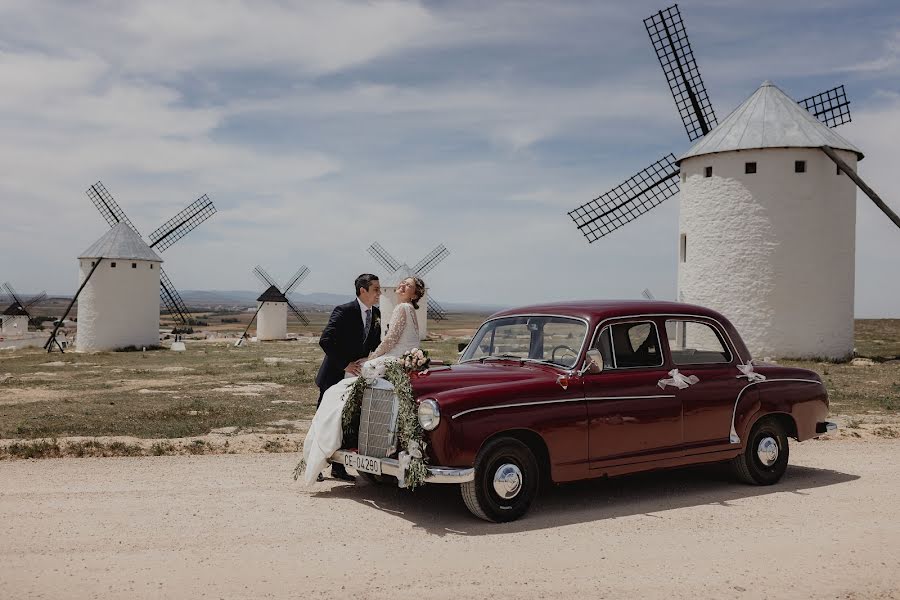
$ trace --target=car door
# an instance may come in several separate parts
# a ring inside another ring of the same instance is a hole
[[[682,439],[682,417],[680,401],[672,390],[661,391],[657,383],[668,375],[656,322],[650,318],[606,322],[592,341],[592,347],[599,350],[604,357],[604,370],[599,373],[587,373],[583,379],[589,423],[589,452],[590,468],[599,468],[655,459],[679,452]]]
[[[696,376],[698,381],[682,389],[666,387],[674,392],[681,402],[683,413],[683,442],[685,450],[690,453],[714,451],[730,444],[729,438],[734,406],[739,393],[748,383],[737,368],[737,358],[721,328],[715,321],[688,316],[666,319],[665,326],[669,358],[673,367],[685,376]]]

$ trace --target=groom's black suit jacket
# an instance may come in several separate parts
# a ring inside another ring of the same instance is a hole
[[[335,307],[326,326],[321,335],[319,344],[325,352],[325,357],[316,377],[315,382],[322,392],[343,379],[345,369],[349,363],[368,356],[370,352],[377,348],[381,341],[380,310],[373,305],[370,330],[368,336],[364,337],[363,315],[358,300],[352,301]]]

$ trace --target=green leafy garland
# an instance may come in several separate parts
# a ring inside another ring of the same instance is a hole
[[[391,362],[386,365],[384,378],[392,384],[399,401],[397,425],[398,431],[398,444],[402,462],[408,457],[409,463],[405,471],[405,488],[414,489],[424,483],[427,476],[425,452],[426,446],[424,432],[419,422],[408,369],[400,362]],[[352,433],[354,424],[358,423],[361,410],[361,402],[367,383],[361,375],[349,388],[342,413],[342,426],[345,433]]]

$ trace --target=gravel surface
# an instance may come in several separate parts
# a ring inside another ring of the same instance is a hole
[[[328,480],[307,491],[289,477],[298,455],[276,454],[0,461],[0,598],[385,598],[787,598],[900,598],[900,521],[896,514],[900,489],[897,440],[830,440],[791,445],[791,466],[780,484],[766,488],[738,485],[719,467],[696,468],[563,486],[547,490],[524,520],[501,526],[478,521],[467,513],[455,488],[436,485],[413,493],[387,487],[351,485]]]

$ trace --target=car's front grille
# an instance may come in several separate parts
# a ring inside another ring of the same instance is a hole
[[[380,389],[368,387],[364,390],[361,406],[359,436],[358,446],[360,454],[377,458],[385,458],[394,453],[396,442],[396,428],[398,408],[398,400],[392,389]]]

